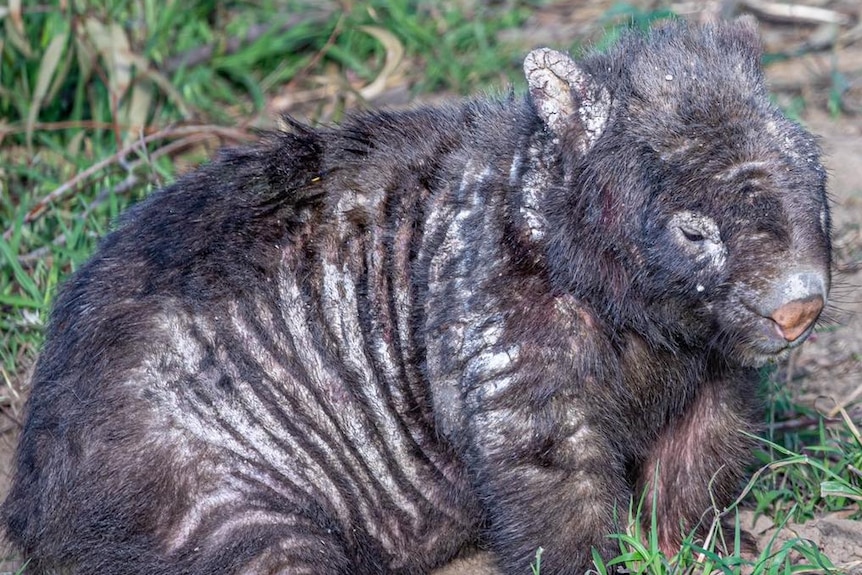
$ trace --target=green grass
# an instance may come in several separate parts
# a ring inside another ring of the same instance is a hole
[[[752,492],[756,512],[767,512],[777,523],[788,519],[799,522],[810,519],[821,513],[851,511],[854,518],[862,518],[862,440],[859,429],[844,409],[839,409],[827,427],[825,419],[811,410],[788,402],[784,407],[788,410],[782,415],[783,420],[807,420],[816,423],[791,432],[774,432],[769,439],[763,439],[763,450],[757,454],[769,471]]]
[[[80,0],[61,3],[10,3],[0,8],[0,177],[0,380],[18,382],[37,354],[49,305],[58,285],[89,256],[114,219],[130,204],[204,160],[217,147],[251,139],[254,128],[271,126],[274,119],[269,103],[288,98],[290,113],[309,121],[338,121],[348,109],[368,106],[368,100],[402,86],[412,98],[439,91],[456,94],[505,91],[509,84],[521,86],[520,60],[532,42],[501,39],[524,22],[539,0],[492,3],[455,1],[366,0],[346,3],[282,0],[219,3],[202,0]],[[847,423],[772,435],[759,454],[764,468],[750,488],[748,504],[780,521],[806,519],[828,510],[859,510],[862,453],[857,430]],[[629,511],[629,532],[617,535],[621,556],[596,570],[601,574],[617,564],[635,573],[740,573],[747,560],[717,555],[719,532],[705,545],[689,537],[678,558],[664,558],[652,536],[641,532],[635,509]],[[789,567],[790,550],[801,553],[814,571],[827,572],[830,564],[801,540],[766,550],[754,573],[797,573],[801,567]],[[606,14],[606,35],[595,44],[600,48],[614,41],[620,21],[643,27],[668,12],[644,11],[622,3]],[[781,401],[771,420],[798,416],[801,408]],[[0,408],[20,409],[11,392],[0,387]],[[739,542],[728,541],[724,547],[733,550]],[[576,38],[568,48],[580,49]],[[539,553],[534,571],[541,571]]]
[[[768,462],[754,473],[741,497],[727,509],[719,509],[703,541],[692,533],[684,538],[680,552],[669,558],[660,550],[656,534],[655,504],[652,515],[645,523],[641,505],[631,505],[628,511],[626,532],[611,536],[619,542],[620,554],[606,563],[594,552],[595,573],[606,575],[622,568],[630,573],[649,575],[741,574],[768,575],[807,573],[840,573],[833,561],[821,552],[813,542],[799,537],[776,538],[787,521],[805,521],[820,513],[840,510],[857,519],[862,518],[862,475],[859,471],[862,460],[862,442],[858,429],[842,410],[841,425],[828,428],[821,422],[814,437],[806,437],[811,431],[783,435],[782,440],[800,445],[799,454],[765,438],[759,440],[764,448],[761,454]],[[770,540],[760,542],[757,554],[743,553],[743,527],[740,523],[739,512],[743,506],[753,509],[757,514],[766,513],[779,527]],[[541,547],[532,566],[532,575],[541,575]],[[729,535],[721,526],[722,519],[729,520],[734,529]],[[645,530],[644,523],[652,527]]]
[[[796,537],[780,540],[774,537],[761,546],[756,556],[743,556],[738,512],[743,508],[765,515],[781,527],[790,522],[803,522],[825,513],[840,511],[852,519],[862,519],[862,442],[859,430],[843,408],[827,425],[824,419],[789,401],[786,392],[773,391],[776,398],[769,417],[774,425],[779,415],[781,420],[820,422],[788,432],[769,430],[769,439],[759,438],[761,467],[756,470],[739,500],[726,509],[719,509],[716,521],[711,525],[705,543],[690,535],[684,539],[680,552],[670,559],[659,550],[654,529],[644,531],[640,507],[629,508],[626,532],[613,536],[620,544],[620,555],[606,564],[596,555],[595,560],[597,573],[604,575],[613,567],[623,567],[632,573],[656,575],[677,574],[707,574],[711,573],[763,575],[801,573],[839,573],[832,560],[820,552],[811,541]],[[729,540],[717,521],[721,518],[730,518],[737,529]],[[649,524],[655,525],[654,515]]]

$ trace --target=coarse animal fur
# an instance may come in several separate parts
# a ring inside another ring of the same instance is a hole
[[[33,381],[11,492],[1,510],[7,533],[31,561],[28,572],[98,574],[426,573],[471,545],[490,548],[504,573],[526,573],[538,547],[543,547],[542,574],[583,573],[591,564],[591,549],[613,557],[615,517],[646,489],[646,516],[655,508],[660,545],[671,554],[682,539],[738,494],[757,417],[757,368],[805,340],[826,300],[830,284],[830,226],[823,170],[815,140],[771,105],[758,64],[760,49],[753,25],[741,21],[702,27],[673,23],[646,34],[626,33],[616,47],[577,62],[547,48],[531,53],[524,62],[530,94],[410,111],[359,114],[338,127],[313,129],[296,123],[253,146],[231,150],[131,209],[58,295]]]

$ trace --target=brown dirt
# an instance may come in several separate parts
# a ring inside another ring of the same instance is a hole
[[[777,549],[787,542],[796,539],[804,539],[810,541],[829,557],[840,571],[848,575],[862,575],[862,522],[848,519],[840,514],[824,515],[802,524],[789,524],[781,529],[777,528],[770,519],[762,516],[756,518],[752,512],[742,512],[740,518],[741,526],[749,531],[757,540],[761,549]]]
[[[822,138],[826,164],[830,171],[835,237],[835,280],[827,322],[779,373],[796,400],[815,407],[823,413],[834,413],[839,407],[852,408],[857,426],[862,426],[862,346],[862,158],[862,4],[856,0],[801,0],[795,4],[823,8],[848,17],[839,27],[758,15],[767,51],[794,54],[792,58],[767,68],[767,75],[780,104],[792,108],[799,102],[805,102],[799,119]],[[567,46],[573,37],[598,39],[603,31],[599,20],[614,3],[610,0],[598,0],[588,3],[572,0],[552,3],[537,10],[524,28],[506,38],[527,50],[538,45]],[[791,525],[776,536],[778,541],[800,536],[814,542],[846,573],[862,574],[862,522],[830,514],[801,525]],[[0,373],[0,499],[7,490],[13,449],[20,422],[26,375]],[[670,5],[687,18],[701,19],[733,7],[743,11],[758,2],[718,0],[698,2],[678,2]],[[494,574],[493,562],[488,554],[478,554],[437,571],[434,575]],[[767,518],[743,515],[743,523],[757,538],[761,548],[767,547],[776,529]],[[827,113],[834,78],[847,81],[839,113]],[[375,102],[402,103],[406,93],[403,86],[388,86]],[[0,540],[0,573],[17,569],[18,561],[3,559],[6,554]],[[817,44],[828,44],[831,48],[798,56]],[[669,3],[641,1],[629,3],[648,8]]]

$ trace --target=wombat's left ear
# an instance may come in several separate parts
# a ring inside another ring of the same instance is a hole
[[[600,86],[567,55],[547,48],[533,50],[524,60],[524,69],[530,93],[539,115],[549,129],[559,136],[575,133],[582,151],[586,152],[594,143],[605,129],[610,112],[610,96],[605,88]]]

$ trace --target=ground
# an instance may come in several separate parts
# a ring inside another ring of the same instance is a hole
[[[859,427],[862,420],[862,4],[858,0],[818,1],[803,2],[804,7],[825,10],[813,15],[822,18],[831,14],[847,18],[837,24],[811,23],[808,12],[774,12],[783,5],[757,1],[677,3],[671,7],[691,18],[702,18],[724,10],[753,11],[758,18],[767,51],[793,56],[767,67],[767,75],[778,102],[820,137],[830,175],[835,245],[834,283],[826,316],[820,329],[777,374],[781,383],[797,401],[833,418],[844,407]],[[611,2],[551,2],[536,9],[527,26],[517,32],[513,40],[524,44],[525,50],[540,45],[567,47],[572,36],[597,38],[601,33],[599,19],[608,12]],[[778,537],[799,536],[812,540],[846,573],[862,573],[862,523],[834,514],[784,529]],[[26,388],[26,374],[16,374],[14,381],[0,382],[0,408],[5,416],[0,419],[0,498],[5,491]],[[757,538],[761,547],[767,545],[775,530],[769,519],[746,513],[742,522]],[[436,575],[492,572],[487,555],[457,563]],[[405,92],[395,85],[379,96],[379,102],[399,104]],[[15,569],[17,563],[0,561],[0,569]],[[274,114],[282,110],[277,101],[272,106]],[[635,2],[648,9],[650,2]]]

